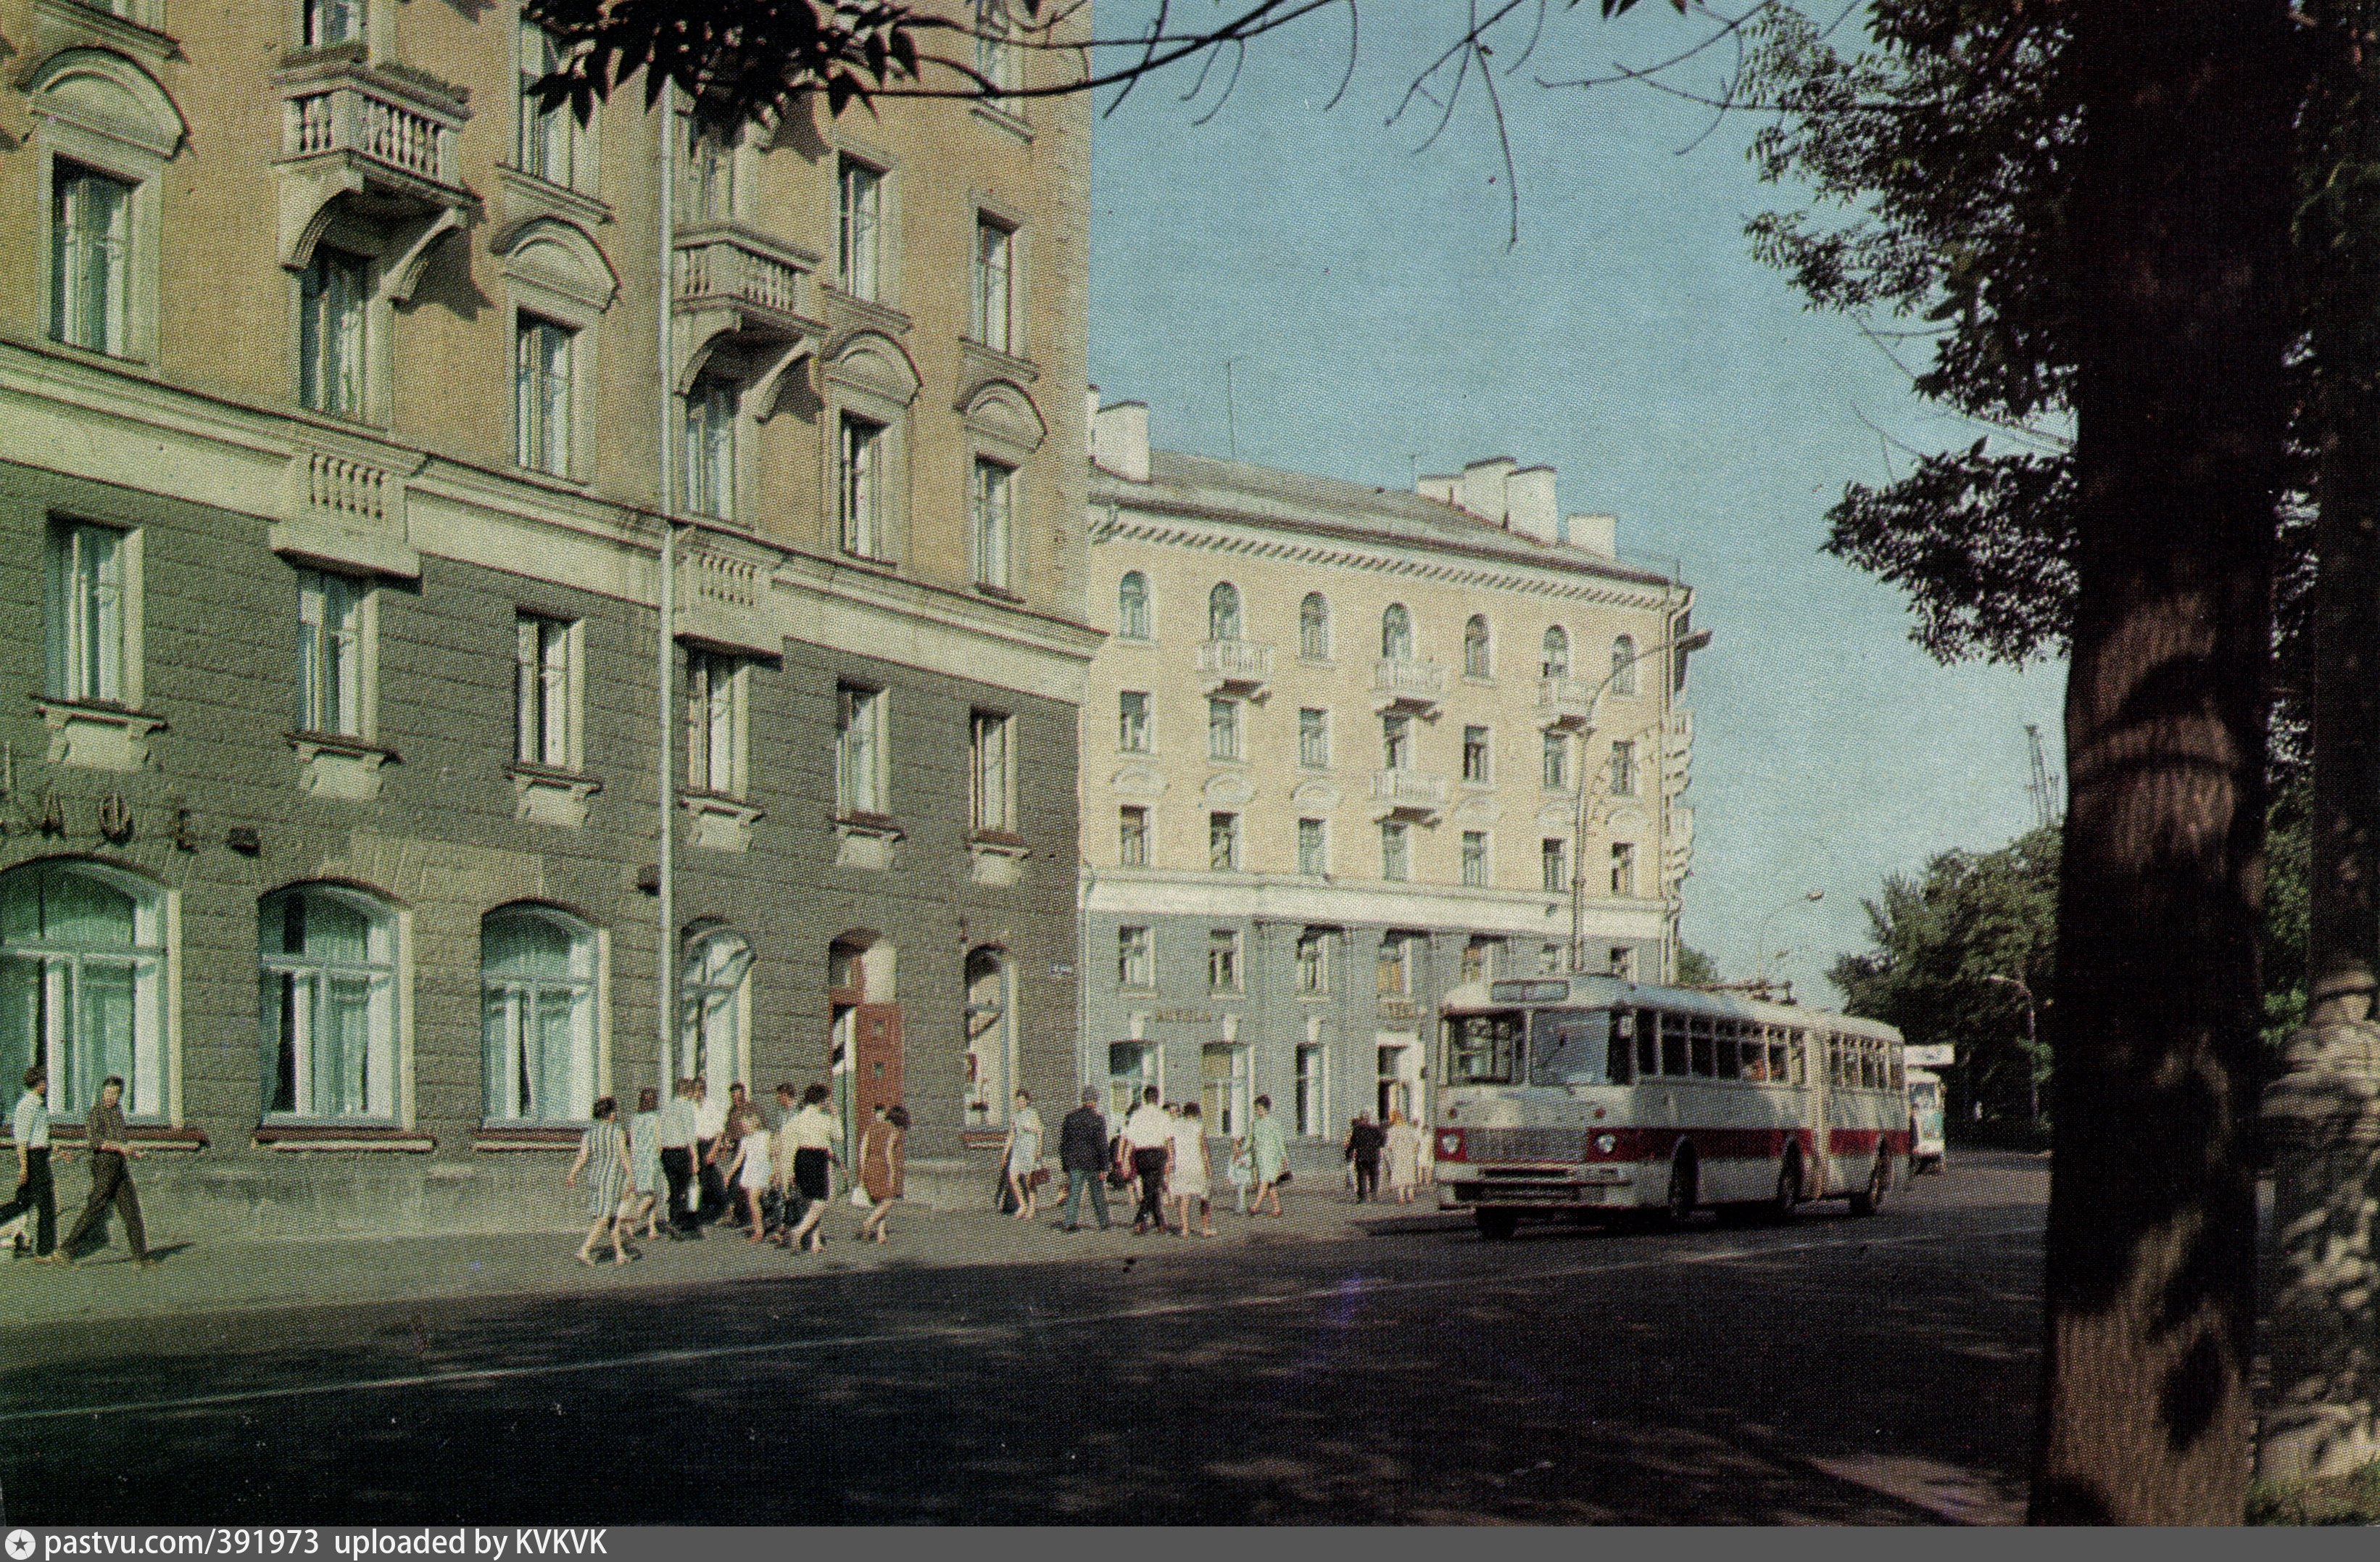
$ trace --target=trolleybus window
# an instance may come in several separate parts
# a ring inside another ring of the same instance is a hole
[[[1660,1036],[1660,1073],[1665,1076],[1682,1077],[1688,1073],[1687,1061],[1688,1047],[1687,1024],[1684,1016],[1664,1013],[1659,1016]]]
[[[1518,1082],[1517,1068],[1524,1032],[1524,1015],[1510,1011],[1497,1013],[1451,1017],[1445,1021],[1450,1081],[1451,1085],[1507,1084]]]
[[[1528,1062],[1528,1079],[1533,1085],[1560,1087],[1628,1081],[1629,1074],[1625,1051],[1611,1049],[1612,1072],[1607,1072],[1607,1043],[1611,1019],[1606,1011],[1538,1011],[1532,1019]]]
[[[1695,1077],[1711,1078],[1714,1074],[1712,1023],[1707,1018],[1694,1017],[1690,1020],[1692,1043],[1691,1072]]]

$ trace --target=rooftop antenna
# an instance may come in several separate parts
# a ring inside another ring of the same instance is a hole
[[[2037,724],[2026,724],[2024,728],[2029,743],[2031,777],[2028,787],[2033,799],[2036,827],[2045,830],[2056,827],[2059,823],[2056,788],[2058,778],[2048,769],[2044,743]]]
[[[1227,441],[1230,459],[1236,462],[1235,411],[1234,408],[1232,367],[1236,359],[1228,357],[1225,361],[1226,381]]]

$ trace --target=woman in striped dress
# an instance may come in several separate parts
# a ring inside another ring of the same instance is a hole
[[[616,1099],[606,1095],[594,1104],[591,1113],[594,1121],[582,1138],[577,1155],[565,1178],[565,1186],[575,1186],[582,1169],[588,1173],[589,1193],[587,1209],[592,1224],[577,1254],[578,1262],[590,1266],[595,1264],[594,1250],[599,1239],[609,1233],[614,1264],[623,1266],[630,1261],[622,1239],[621,1216],[631,1178],[627,1134],[618,1123]]]

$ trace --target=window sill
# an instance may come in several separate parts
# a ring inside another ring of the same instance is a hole
[[[367,802],[377,800],[382,791],[382,766],[399,760],[395,751],[358,736],[295,731],[285,736],[299,760],[301,787],[309,795]]]
[[[891,816],[863,812],[847,812],[834,816],[834,826],[837,843],[836,866],[887,871],[895,865],[897,846],[906,836]]]
[[[133,7],[144,14],[138,17],[118,14],[103,4],[86,3],[82,0],[37,0],[34,8],[37,18],[70,25],[97,35],[109,44],[149,58],[159,64],[184,57],[175,38],[149,22],[158,13],[147,5]],[[38,52],[47,54],[52,46],[43,41]]]
[[[335,1152],[426,1153],[435,1151],[438,1141],[432,1136],[394,1127],[345,1127],[327,1125],[263,1125],[254,1130],[251,1141],[256,1148],[280,1153]]]
[[[969,838],[971,877],[977,883],[1001,886],[1014,885],[1021,878],[1023,861],[1031,855],[1029,846],[1022,837],[1005,831],[978,831]]]
[[[603,788],[601,781],[592,776],[517,762],[506,769],[515,792],[516,820],[570,828],[583,827],[589,815],[590,797]]]
[[[680,793],[680,807],[691,819],[690,844],[716,850],[748,852],[754,828],[765,812],[726,795],[710,792],[689,791]]]
[[[969,337],[961,336],[961,349],[969,380],[1005,379],[1027,385],[1038,378],[1038,369],[1031,360],[1020,354],[986,344]]]
[[[974,583],[973,589],[978,595],[1014,604],[1024,604],[1027,600],[1025,594],[1009,588],[987,582],[978,581]]]
[[[581,223],[595,226],[612,222],[612,206],[599,198],[552,181],[507,164],[499,164],[496,170],[499,182],[508,196],[521,198],[526,203],[569,216]]]
[[[473,1140],[474,1153],[503,1153],[575,1150],[582,1137],[584,1129],[571,1127],[482,1125]]]
[[[819,292],[828,307],[829,319],[839,336],[851,324],[867,324],[895,336],[905,335],[912,328],[913,321],[905,311],[886,302],[860,297],[839,286],[825,283]]]
[[[32,701],[50,734],[46,763],[115,772],[132,772],[148,767],[148,739],[150,733],[167,727],[164,719],[115,704],[65,700],[35,695]]]
[[[1034,130],[1030,122],[1018,114],[983,100],[978,100],[971,104],[971,111],[977,117],[1028,144],[1034,140]]]
[[[211,1148],[211,1141],[202,1130],[193,1126],[128,1123],[126,1141],[143,1151],[200,1152]],[[83,1124],[55,1124],[50,1130],[53,1147],[83,1148],[87,1136]],[[1,1136],[0,1142],[14,1142]]]

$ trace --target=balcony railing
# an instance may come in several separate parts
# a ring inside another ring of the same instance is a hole
[[[1582,725],[1592,719],[1597,684],[1589,679],[1549,675],[1539,681],[1538,706],[1541,714],[1559,725]]]
[[[722,307],[751,311],[795,328],[808,319],[807,288],[809,273],[794,256],[779,251],[762,237],[735,226],[715,225],[684,234],[674,255],[674,299],[681,310]]]
[[[1376,660],[1371,688],[1375,696],[1386,702],[1433,706],[1442,699],[1447,682],[1445,667],[1436,663],[1390,658]]]
[[[1197,670],[1201,676],[1221,684],[1255,688],[1269,682],[1273,653],[1271,644],[1233,640],[1212,640],[1200,643],[1197,653]]]
[[[459,104],[438,103],[427,91],[415,92],[366,73],[361,66],[341,62],[328,70],[285,81],[285,158],[294,160],[340,153],[449,192],[463,189],[456,152],[457,136],[465,113]]]
[[[1372,772],[1371,794],[1373,801],[1395,811],[1435,812],[1443,808],[1447,794],[1447,778],[1441,775],[1398,769],[1388,769]]]

